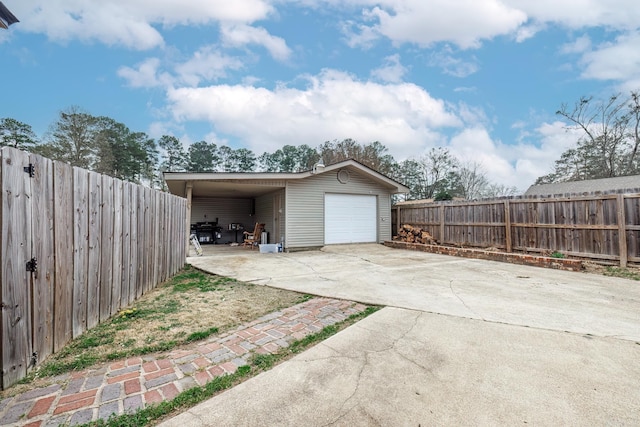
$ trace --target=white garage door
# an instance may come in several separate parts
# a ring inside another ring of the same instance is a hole
[[[377,201],[376,196],[362,195],[330,194],[325,194],[325,244],[354,243],[377,242]]]

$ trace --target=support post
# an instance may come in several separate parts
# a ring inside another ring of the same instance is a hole
[[[187,181],[186,186],[186,197],[187,201],[186,210],[186,228],[187,232],[186,241],[186,253],[188,257],[189,252],[190,238],[189,240],[190,234],[191,217],[192,205],[192,199],[193,181]]]
[[[627,244],[626,231],[625,204],[625,199],[623,194],[617,194],[617,216],[618,228],[619,242],[620,264],[620,268],[627,268],[628,255]]]
[[[441,201],[440,204],[439,209],[440,225],[439,229],[440,229],[439,243],[442,244],[444,243],[445,233],[445,209],[444,202]]]
[[[504,204],[505,226],[505,244],[507,253],[512,253],[512,243],[511,228],[510,209],[510,205],[509,200],[505,200]]]

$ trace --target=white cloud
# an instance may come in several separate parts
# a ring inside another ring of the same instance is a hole
[[[552,171],[554,163],[564,151],[575,146],[580,134],[575,130],[566,128],[566,124],[559,121],[551,123],[544,123],[535,129],[529,136],[534,138],[535,142],[521,142],[515,145],[509,145],[493,139],[487,129],[481,125],[473,126],[464,129],[452,137],[449,143],[450,151],[460,160],[471,159],[481,164],[486,171],[488,179],[494,182],[509,186],[514,186],[523,192],[539,177]],[[516,123],[515,127],[522,128],[524,123]]]
[[[504,0],[505,4],[522,11],[532,20],[542,23],[553,23],[573,29],[604,26],[616,30],[635,29],[640,21],[640,9],[636,0],[553,0]]]
[[[215,47],[208,46],[199,49],[187,62],[177,65],[175,70],[180,80],[191,86],[198,86],[202,80],[210,82],[227,76],[227,70],[238,70],[242,68],[243,64],[239,59],[225,55],[214,48]]]
[[[272,90],[253,86],[233,85],[220,85],[203,88],[181,88],[168,90],[168,99],[171,111],[177,120],[205,120],[211,122],[217,132],[235,136],[255,152],[272,151],[286,144],[297,145],[301,143],[318,144],[326,140],[353,138],[361,142],[382,141],[396,156],[407,157],[443,141],[442,128],[461,126],[461,122],[455,114],[447,108],[444,102],[430,96],[424,89],[409,83],[401,83],[384,85],[372,82],[362,82],[347,74],[332,70],[324,70],[319,76],[305,76],[308,83],[303,90],[282,85]]]
[[[576,38],[573,42],[562,45],[559,51],[564,54],[580,54],[591,50],[592,44],[590,37],[587,35],[583,35],[583,36]]]
[[[453,51],[450,46],[445,46],[442,50],[433,53],[430,58],[429,65],[441,68],[445,74],[451,75],[455,77],[463,78],[468,76],[477,72],[479,68],[475,57],[470,60],[464,60],[454,56]]]
[[[221,29],[222,39],[226,46],[241,47],[250,44],[260,45],[267,49],[273,58],[280,60],[285,60],[290,57],[291,52],[284,39],[271,35],[263,28],[258,28],[241,24],[223,25]]]
[[[164,87],[172,84],[173,79],[168,73],[159,72],[159,68],[161,63],[160,59],[156,58],[149,58],[136,65],[136,68],[128,67],[124,66],[118,69],[117,75],[126,80],[128,85],[132,87],[139,88]]]
[[[371,74],[374,78],[386,83],[398,83],[402,81],[404,76],[407,72],[407,68],[400,63],[400,55],[396,54],[385,58],[384,65],[376,69],[372,70]]]
[[[482,40],[486,40],[516,31],[527,19],[526,15],[519,10],[507,6],[499,0],[460,0],[453,2],[449,0],[413,0],[395,1],[389,0],[376,2],[364,0],[352,0],[347,3],[369,5],[363,12],[364,21],[374,21],[373,25],[361,24],[361,37],[370,41],[373,33],[386,37],[397,43],[414,43],[425,48],[437,42],[451,42],[463,49],[479,47]]]
[[[231,2],[224,0],[183,0],[179,2],[171,0],[103,0],[97,1],[75,0],[25,0],[13,6],[13,11],[21,20],[20,28],[26,31],[46,34],[49,39],[63,42],[75,39],[86,41],[97,41],[110,45],[120,45],[134,49],[143,50],[164,45],[163,37],[153,25],[162,25],[166,26],[204,24],[215,22],[251,23],[268,17],[274,10],[268,0],[235,0]]]
[[[207,46],[199,49],[185,62],[173,65],[173,74],[167,71],[162,71],[163,64],[159,58],[148,58],[133,67],[124,66],[118,69],[117,74],[126,81],[129,86],[141,88],[162,87],[184,84],[191,86],[198,86],[202,81],[211,82],[227,76],[227,70],[237,70],[243,68],[243,63],[237,58],[228,56],[218,51],[213,47]],[[170,63],[164,68],[172,67]]]
[[[592,51],[584,54],[581,62],[586,66],[581,77],[591,79],[616,81],[623,85],[640,81],[640,32],[636,32],[631,33],[620,36],[613,42],[606,43],[597,47]]]

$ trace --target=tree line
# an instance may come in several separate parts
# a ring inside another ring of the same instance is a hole
[[[179,172],[300,172],[310,170],[319,162],[329,165],[347,159],[353,159],[408,186],[410,193],[403,197],[408,200],[423,199],[447,200],[456,197],[468,199],[514,195],[518,189],[490,182],[481,164],[460,162],[445,148],[434,148],[422,156],[398,162],[380,141],[363,144],[351,139],[326,141],[315,148],[305,144],[297,146],[286,145],[273,152],[267,152],[257,155],[247,148],[234,148],[205,141],[198,141],[185,148],[179,139],[171,135],[164,135],[156,140],[145,133],[133,131],[124,124],[108,117],[95,116],[75,106],[60,112],[56,120],[42,137],[38,137],[29,125],[12,118],[0,118],[0,145],[18,148],[121,179],[161,189],[165,187],[161,175],[163,171]]]

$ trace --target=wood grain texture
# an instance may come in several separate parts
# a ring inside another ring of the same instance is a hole
[[[55,274],[54,299],[54,352],[58,351],[73,338],[73,317],[69,314],[73,312],[74,246],[73,234],[74,230],[73,179],[73,171],[70,165],[60,162],[54,162],[54,238],[55,264],[54,268]]]
[[[1,271],[2,329],[2,384],[4,388],[25,376],[29,365],[31,345],[31,309],[30,305],[31,289],[31,275],[26,270],[26,263],[31,257],[31,185],[29,176],[22,169],[29,164],[29,157],[27,153],[6,148],[2,149],[0,177],[2,193],[2,220],[0,253]]]
[[[33,284],[31,300],[33,325],[32,326],[32,352],[37,354],[36,360],[43,360],[54,351],[54,286],[55,272],[54,253],[55,249],[54,218],[53,162],[43,157],[31,154],[30,161],[35,167],[35,173],[33,179],[31,179],[32,219],[33,228],[31,242],[33,256],[37,259],[37,274],[33,274]]]

